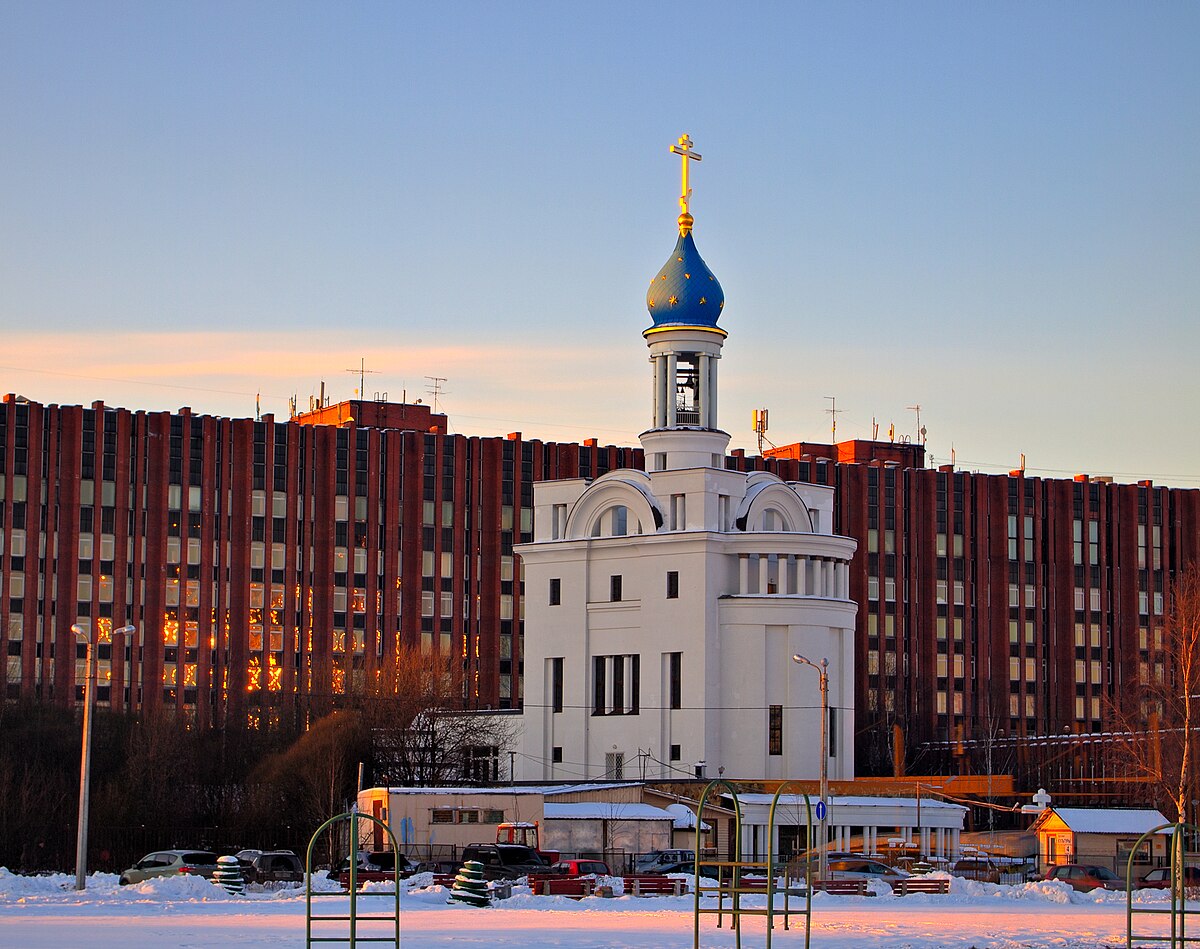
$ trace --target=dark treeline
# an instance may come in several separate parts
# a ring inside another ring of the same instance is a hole
[[[246,727],[199,729],[172,715],[134,716],[98,709],[94,723],[89,841],[89,870],[120,871],[151,850],[190,846],[228,852],[246,847],[295,849],[301,856],[315,827],[354,797],[358,761],[370,762],[369,731],[359,710],[338,711],[316,721],[305,731],[300,723],[262,729]],[[79,712],[47,704],[0,702],[0,865],[15,871],[68,871],[74,868],[81,737]]]

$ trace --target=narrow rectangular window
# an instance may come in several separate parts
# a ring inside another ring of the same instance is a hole
[[[679,597],[679,576],[678,571],[667,571],[667,590],[666,595],[668,599],[674,599]]]
[[[554,606],[561,604],[561,578],[551,578],[549,582],[549,597],[548,601],[549,605]]]
[[[678,652],[669,653],[669,684],[669,705],[671,709],[680,709],[682,705],[682,653]]]
[[[831,707],[828,709],[829,723],[828,748],[830,757],[833,758],[837,757],[838,738],[838,732],[837,727],[838,721],[836,708]]]
[[[615,575],[610,577],[610,602],[620,602],[622,599],[622,575]]]
[[[672,744],[670,747],[670,761],[677,761],[681,759],[681,746],[678,744]]]
[[[783,754],[783,709],[781,705],[770,705],[769,710],[768,737],[769,747],[768,751],[769,755],[776,756]]]
[[[606,754],[606,777],[612,780],[622,780],[624,777],[624,752],[610,752]]]
[[[613,714],[623,714],[625,710],[625,665],[623,656],[615,656],[612,663],[612,695],[611,710]]]
[[[603,715],[606,711],[606,657],[596,655],[593,660],[593,715]]]
[[[630,675],[628,712],[635,715],[640,713],[640,655],[636,654],[630,656]]]
[[[564,673],[564,657],[551,658],[551,692],[552,712],[561,713],[563,709],[564,685],[563,681]]]
[[[563,757],[563,751],[561,746],[553,746],[552,751],[552,763],[562,763]]]

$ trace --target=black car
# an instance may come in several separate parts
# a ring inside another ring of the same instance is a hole
[[[417,867],[403,854],[396,855],[391,850],[375,852],[359,852],[357,869],[355,875],[358,886],[368,882],[390,881],[395,879],[397,866],[400,878],[405,878],[417,872]],[[336,879],[342,887],[349,888],[350,857],[346,857],[333,869],[328,872],[329,879]]]
[[[515,879],[533,873],[552,873],[549,865],[537,850],[523,845],[499,843],[501,844],[472,844],[463,848],[461,855],[462,862],[477,861],[483,865],[483,871],[486,879]]]
[[[246,883],[271,884],[281,884],[302,883],[304,879],[304,867],[298,856],[292,851],[287,850],[273,851],[243,850],[236,855]]]

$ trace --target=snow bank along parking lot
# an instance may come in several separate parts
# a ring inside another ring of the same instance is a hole
[[[235,897],[201,877],[167,877],[123,887],[112,874],[93,874],[84,893],[73,891],[74,876],[22,877],[0,868],[0,946],[24,949],[125,949],[139,944],[164,949],[194,949],[218,945],[264,949],[304,944],[305,902],[302,888],[267,890],[255,887]],[[952,878],[950,895],[894,897],[884,885],[873,897],[837,897],[819,894],[813,898],[813,946],[829,949],[1001,947],[1007,949],[1094,949],[1125,944],[1125,893],[1080,894],[1055,881],[1005,886]],[[513,897],[482,909],[447,903],[447,889],[430,886],[428,874],[401,883],[402,945],[407,949],[435,947],[521,947],[683,949],[692,945],[692,897],[593,897],[583,900],[532,895],[526,887],[514,887]],[[731,947],[735,943],[727,922],[717,930],[714,916],[702,918],[702,946]],[[773,941],[781,947],[803,945],[803,923],[795,917],[788,932],[778,919]],[[330,895],[316,902],[317,913],[344,913],[349,899]],[[744,923],[746,946],[761,945],[765,920],[756,918]],[[372,896],[359,901],[360,912],[385,912],[392,900]],[[1135,903],[1166,906],[1165,891],[1136,891]],[[1134,926],[1138,932],[1163,931],[1162,917],[1141,917]],[[764,897],[747,897],[744,904],[764,906]],[[387,889],[386,885],[370,884],[367,892]]]

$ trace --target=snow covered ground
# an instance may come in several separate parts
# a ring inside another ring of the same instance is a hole
[[[113,875],[93,874],[84,894],[73,891],[73,876],[20,877],[0,868],[0,947],[18,949],[208,949],[215,946],[267,949],[304,946],[305,901],[301,890],[262,891],[235,897],[203,879],[174,877],[121,888]],[[821,949],[983,949],[1091,949],[1125,945],[1125,894],[1077,894],[1058,882],[999,887],[954,879],[948,896],[815,897],[812,945]],[[463,949],[610,949],[684,949],[693,945],[692,897],[658,897],[573,900],[532,895],[518,887],[513,897],[481,910],[447,902],[444,888],[416,888],[417,878],[402,893],[402,947],[416,949],[454,945]],[[707,915],[701,922],[701,946],[726,948],[735,946],[732,932]],[[777,921],[773,944],[783,949],[804,945],[802,920],[795,919],[789,932]],[[764,945],[764,919],[746,921],[742,938],[747,949]],[[346,912],[349,900],[333,895],[317,902],[321,914]],[[1143,890],[1134,896],[1139,905],[1166,907],[1163,893]],[[1140,917],[1136,932],[1161,932],[1166,924],[1163,917]],[[391,900],[375,896],[359,902],[359,913],[384,910]]]

